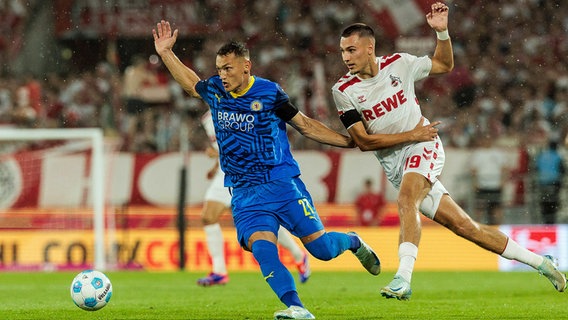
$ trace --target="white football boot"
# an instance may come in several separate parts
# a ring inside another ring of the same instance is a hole
[[[562,292],[566,289],[567,285],[566,278],[565,274],[564,274],[558,270],[554,257],[545,254],[543,263],[537,268],[538,272],[548,278],[548,279],[553,285],[557,291]]]
[[[311,314],[308,310],[299,306],[291,306],[285,310],[281,310],[274,313],[274,318],[275,320],[280,319],[315,319],[315,316]]]

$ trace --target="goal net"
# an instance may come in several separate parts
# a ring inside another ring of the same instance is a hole
[[[113,242],[114,214],[106,205],[105,185],[108,172],[105,168],[108,151],[112,151],[112,147],[105,146],[102,131],[96,128],[78,129],[29,129],[1,128],[0,133],[0,229],[2,233],[0,240],[0,268],[7,269],[57,270],[91,268],[105,271],[114,260],[111,248]]]

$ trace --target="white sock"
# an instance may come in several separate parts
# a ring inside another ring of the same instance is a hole
[[[400,276],[410,283],[411,282],[412,274],[415,262],[417,257],[418,251],[418,247],[410,242],[404,242],[399,245],[398,256],[399,254],[399,267],[396,274]]]
[[[225,264],[224,240],[221,228],[219,223],[204,226],[206,241],[208,248],[212,261],[212,272],[220,274],[227,274],[226,263]]]
[[[298,245],[294,240],[289,232],[284,228],[280,226],[278,233],[278,242],[285,248],[290,251],[296,263],[302,262],[304,256],[304,252]]]
[[[540,255],[534,253],[527,249],[520,246],[520,245],[510,238],[509,238],[505,249],[501,255],[503,257],[510,260],[515,260],[533,267],[535,269],[542,264],[544,258]]]

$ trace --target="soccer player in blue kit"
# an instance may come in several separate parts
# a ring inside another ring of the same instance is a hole
[[[244,249],[252,252],[260,267],[263,277],[278,297],[288,308],[274,313],[274,319],[316,319],[300,302],[292,275],[280,261],[276,244],[278,230],[281,225],[299,238],[311,255],[321,260],[331,260],[347,250],[352,251],[367,271],[374,275],[380,274],[380,260],[371,248],[355,233],[326,232],[313,204],[311,197],[300,178],[300,168],[291,153],[286,131],[287,123],[307,137],[321,143],[344,148],[355,146],[350,137],[336,132],[318,121],[306,116],[291,104],[287,95],[278,84],[251,74],[251,63],[248,50],[239,42],[228,42],[219,49],[216,56],[217,75],[204,80],[179,60],[172,50],[179,30],[172,31],[169,22],[162,20],[153,31],[155,49],[174,78],[190,95],[201,98],[209,105],[213,118],[219,151],[221,169],[225,172],[225,185],[232,190],[231,208],[239,242]]]

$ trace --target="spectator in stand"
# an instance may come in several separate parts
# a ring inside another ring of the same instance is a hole
[[[502,192],[505,179],[507,176],[507,159],[502,150],[493,146],[493,138],[488,135],[483,135],[480,141],[479,147],[474,150],[471,159],[471,168],[475,193],[477,217],[476,221],[485,221],[491,225],[497,225],[501,224],[503,219],[502,200]]]
[[[568,14],[568,1],[495,1],[482,6],[476,3],[463,10],[453,10],[458,23],[452,26],[457,59],[454,71],[449,75],[425,80],[422,85],[417,82],[417,97],[421,97],[424,116],[441,120],[440,135],[448,147],[471,148],[474,135],[473,125],[480,128],[501,123],[508,129],[495,133],[494,140],[502,140],[503,135],[509,135],[511,143],[521,132],[532,131],[525,143],[529,149],[545,145],[551,132],[563,136],[568,132],[568,118],[565,111],[568,92],[562,89],[568,86],[568,69],[563,62],[568,53],[564,28]],[[259,74],[266,74],[279,81],[290,96],[292,102],[303,107],[312,100],[315,85],[314,60],[323,59],[325,78],[329,86],[343,70],[344,65],[335,58],[339,53],[336,43],[336,34],[339,26],[350,22],[361,21],[371,25],[381,25],[368,1],[343,3],[324,0],[247,2],[245,11],[240,10],[241,2],[203,0],[191,10],[197,18],[189,20],[195,25],[208,27],[192,29],[186,40],[195,42],[191,49],[195,53],[186,61],[202,73],[214,73],[214,65],[205,53],[214,51],[227,38],[247,38],[247,45],[260,57],[255,67]],[[34,41],[22,41],[37,29],[40,20],[29,18],[51,8],[40,1],[7,0],[0,4],[1,23],[0,52],[3,76],[18,80],[29,71],[36,74],[41,70],[33,69],[40,60],[49,63],[52,59],[36,59],[33,64],[26,61],[28,55],[19,54],[20,48],[30,52]],[[42,97],[46,115],[49,111],[45,91],[56,85],[62,105],[66,108],[71,97],[65,98],[67,92],[75,87],[75,70],[66,75],[67,69],[57,70],[57,65],[51,65],[41,77]],[[103,114],[109,116],[100,124],[112,128],[113,116],[117,129],[126,137],[127,129],[121,109],[126,113],[122,99],[121,82],[111,78],[112,94],[106,94]],[[400,52],[400,38],[393,39],[380,32],[376,38],[385,52]],[[298,134],[293,145],[295,149],[325,148]],[[95,1],[76,1],[70,8],[100,9]],[[94,69],[100,57],[94,50],[92,55],[73,55],[72,59],[89,60]],[[418,37],[428,36],[430,30],[425,26],[412,29],[406,34]],[[0,99],[16,100],[16,89],[0,92]],[[330,117],[328,125],[332,128],[342,128],[336,117]],[[193,149],[203,150],[205,144],[200,140],[191,143]],[[10,123],[10,115],[1,111],[0,121]],[[83,28],[82,33],[70,31],[66,36],[88,35]],[[64,82],[53,77],[53,72],[62,72]],[[100,33],[102,42],[112,46],[112,41]],[[53,126],[53,118],[44,124],[39,121],[39,126]],[[244,18],[243,11],[254,17],[251,21]],[[109,53],[109,61],[117,65],[116,58]],[[150,125],[144,136],[155,133]],[[194,114],[187,121],[200,122]],[[497,113],[487,111],[487,107],[493,107]],[[329,95],[327,105],[334,106]],[[58,39],[45,39],[46,44]],[[91,23],[88,27],[92,29],[98,27]],[[455,0],[450,7],[458,6]],[[518,28],[526,25],[534,28]],[[43,113],[37,114],[41,120]]]
[[[95,77],[94,81],[96,90],[101,97],[98,118],[101,126],[107,135],[115,135],[116,133],[115,111],[113,107],[113,101],[115,93],[113,83],[115,74],[116,74],[115,68],[110,63],[104,62],[99,62],[96,66],[95,73]]]
[[[145,86],[157,84],[158,80],[156,75],[147,68],[147,59],[140,55],[137,55],[132,58],[131,65],[125,69],[123,83],[123,96],[126,113],[126,132],[124,144],[126,148],[130,150],[134,148],[133,141],[142,125],[152,125],[154,122],[148,123],[142,120],[151,120],[149,114],[149,106],[143,96],[143,90]],[[142,130],[146,136],[149,130],[144,130]],[[139,143],[145,145],[144,141]]]
[[[70,99],[66,101],[64,113],[65,123],[65,127],[96,127],[100,126],[99,118],[103,95],[97,90],[96,79],[91,71],[88,71],[81,74],[76,84],[75,88],[71,93]]]
[[[25,86],[20,86],[16,92],[16,102],[13,107],[11,115],[12,122],[22,127],[34,127],[36,123],[38,116],[36,110],[31,106],[30,97],[30,93],[29,89]]]
[[[519,142],[517,153],[518,160],[515,169],[511,171],[511,178],[513,179],[514,187],[514,192],[512,204],[515,206],[520,206],[525,205],[527,200],[525,196],[527,187],[527,178],[530,172],[530,159],[531,157],[527,148],[526,144],[522,138],[518,140]]]
[[[552,224],[556,223],[556,218],[557,212],[560,206],[560,193],[562,186],[563,177],[566,170],[565,169],[564,161],[557,149],[558,145],[556,141],[550,141],[548,145],[536,157],[535,164],[537,176],[537,182],[539,194],[540,210],[543,223],[548,224]]]
[[[55,88],[49,88],[45,90],[45,94],[44,98],[45,100],[46,112],[45,127],[50,128],[57,128],[62,126],[62,121],[64,117],[63,112],[64,108],[63,104],[59,98],[59,94]]]
[[[17,89],[18,85],[17,80],[12,78],[4,78],[0,77],[0,125],[7,125],[12,123],[12,115],[15,102],[15,98],[14,93]]]
[[[374,191],[373,188],[373,183],[372,179],[368,178],[364,180],[364,190],[356,197],[355,204],[359,220],[359,225],[364,226],[379,226],[384,212],[382,210],[386,203],[382,194]]]

